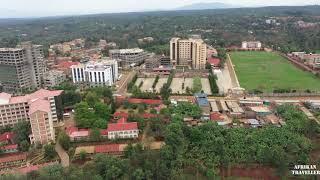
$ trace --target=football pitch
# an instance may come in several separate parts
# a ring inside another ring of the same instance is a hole
[[[306,90],[319,91],[320,89],[320,79],[311,73],[302,71],[296,67],[286,60],[286,59],[275,53],[265,52],[251,51],[246,52],[231,52],[230,55],[235,68],[236,73],[241,86],[247,90],[252,90],[256,89],[265,92],[271,92],[276,89],[286,89],[302,91]]]

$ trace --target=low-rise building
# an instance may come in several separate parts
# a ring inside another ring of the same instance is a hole
[[[245,41],[243,42],[242,43],[242,49],[261,49],[262,47],[262,43],[259,41]]]
[[[8,154],[0,155],[0,171],[5,171],[12,168],[17,167],[21,167],[26,165],[27,155],[26,153],[16,153],[14,154]]]
[[[63,71],[51,70],[49,71],[47,71],[44,75],[44,83],[45,87],[49,87],[50,88],[61,85],[62,83],[66,81],[66,76]]]
[[[262,106],[256,106],[254,107],[250,107],[251,110],[256,113],[257,116],[264,116],[268,115],[272,113],[270,109],[268,107]]]
[[[198,105],[202,110],[203,115],[205,119],[209,119],[210,112],[211,110],[210,105],[209,103],[207,94],[203,93],[196,93],[195,96],[196,102]]]
[[[108,139],[131,139],[138,138],[139,134],[138,123],[136,122],[127,122],[127,119],[125,118],[120,118],[117,123],[110,123],[108,124],[107,133]]]
[[[211,57],[209,58],[208,58],[207,62],[210,64],[213,69],[221,68],[220,67],[221,65],[220,64],[221,60],[218,58]]]
[[[68,127],[66,130],[66,132],[70,139],[71,142],[76,141],[87,140],[89,137],[89,130],[87,129],[80,129],[76,127]]]

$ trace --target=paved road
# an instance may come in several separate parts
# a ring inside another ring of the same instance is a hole
[[[55,149],[59,156],[61,160],[61,165],[64,167],[69,167],[70,163],[69,156],[61,146],[58,142],[57,144],[56,142]]]
[[[122,77],[126,79],[120,81],[118,85],[117,92],[117,94],[125,95],[127,91],[127,83],[132,80],[134,76],[136,73],[135,71],[131,71],[131,73],[130,71],[128,75],[127,73],[125,77]]]

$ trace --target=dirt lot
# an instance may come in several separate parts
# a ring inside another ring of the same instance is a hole
[[[167,81],[168,78],[159,78],[159,80],[155,88],[156,92],[159,93],[160,93],[160,90]]]
[[[212,93],[211,94],[211,89],[210,85],[209,80],[208,78],[201,78],[202,90],[207,94],[211,95]]]
[[[173,78],[173,80],[171,84],[172,93],[175,94],[181,94],[185,93],[186,88],[189,87],[189,89],[192,89],[193,85],[193,79],[191,78]],[[182,89],[182,85],[184,82],[184,89]]]
[[[141,91],[151,91],[152,93],[152,86],[154,82],[155,78],[138,78],[135,84],[135,85],[139,87],[140,83],[143,82],[143,84],[141,88],[140,87]]]

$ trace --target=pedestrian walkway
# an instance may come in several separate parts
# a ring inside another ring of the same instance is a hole
[[[61,160],[61,165],[64,167],[69,167],[70,163],[69,156],[66,152],[61,146],[58,142],[57,144],[56,142],[55,149],[59,156]]]

